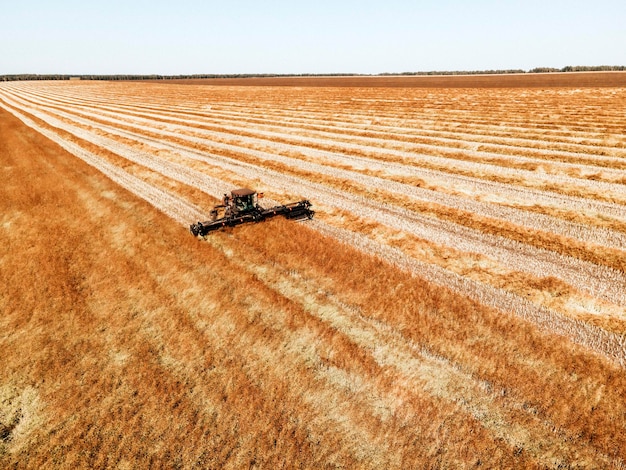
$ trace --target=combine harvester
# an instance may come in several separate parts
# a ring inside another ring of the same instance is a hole
[[[230,196],[225,194],[221,205],[216,206],[210,211],[211,220],[190,225],[190,232],[195,236],[204,236],[223,227],[230,227],[250,222],[259,222],[278,215],[282,215],[289,219],[312,219],[314,211],[310,209],[311,204],[307,199],[297,202],[266,209],[257,204],[258,199],[263,197],[263,194],[247,188],[232,190]]]

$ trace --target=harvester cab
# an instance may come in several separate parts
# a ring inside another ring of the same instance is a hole
[[[210,212],[211,220],[190,225],[190,232],[195,236],[203,236],[212,231],[228,226],[233,226],[249,222],[258,222],[281,214],[288,219],[311,219],[315,212],[310,209],[311,203],[307,200],[274,207],[268,209],[261,207],[258,203],[258,199],[264,197],[262,193],[246,188],[232,190],[230,195],[225,194],[221,204],[213,207]]]
[[[229,198],[231,202],[230,207],[232,208],[232,212],[236,214],[243,214],[252,211],[257,208],[257,192],[247,188],[243,188],[231,191],[231,197]],[[225,195],[225,201],[228,196]]]

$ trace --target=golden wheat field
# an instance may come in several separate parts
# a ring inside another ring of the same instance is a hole
[[[57,81],[0,83],[0,468],[626,468],[626,87],[445,88],[270,86],[214,86],[207,84]],[[204,219],[223,194],[239,186],[264,191],[266,206],[308,198],[317,214],[312,221],[296,222],[278,218],[214,232],[203,239],[191,236],[188,225]]]

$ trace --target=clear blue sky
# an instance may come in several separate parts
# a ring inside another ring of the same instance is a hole
[[[528,69],[541,66],[560,67],[568,65],[626,65],[626,0],[567,1],[563,0],[439,0],[433,1],[373,0],[224,0],[220,1],[180,0],[53,0],[0,0],[0,75],[14,73],[113,74],[278,73],[372,73],[441,70]]]

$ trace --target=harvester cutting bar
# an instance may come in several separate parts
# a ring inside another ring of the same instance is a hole
[[[306,218],[311,219],[315,212],[310,208],[311,204],[307,199],[297,202],[265,209],[258,205],[250,206],[239,212],[231,212],[225,217],[210,221],[200,222],[190,225],[190,232],[195,236],[204,236],[213,231],[218,230],[224,227],[231,227],[250,222],[259,222],[278,215],[282,215],[289,219],[302,219]]]
[[[213,221],[197,222],[199,223],[190,225],[190,232],[195,236],[199,235],[204,236],[210,232],[226,227],[231,227],[245,223],[262,220],[262,217],[256,217],[251,213],[246,213],[248,214],[237,216],[233,216]]]
[[[283,215],[289,219],[300,219],[307,218],[311,219],[314,215],[314,211],[310,209],[311,203],[307,200],[303,200],[298,202],[274,207],[269,209],[266,209],[261,212],[264,218],[272,217],[276,215]]]

